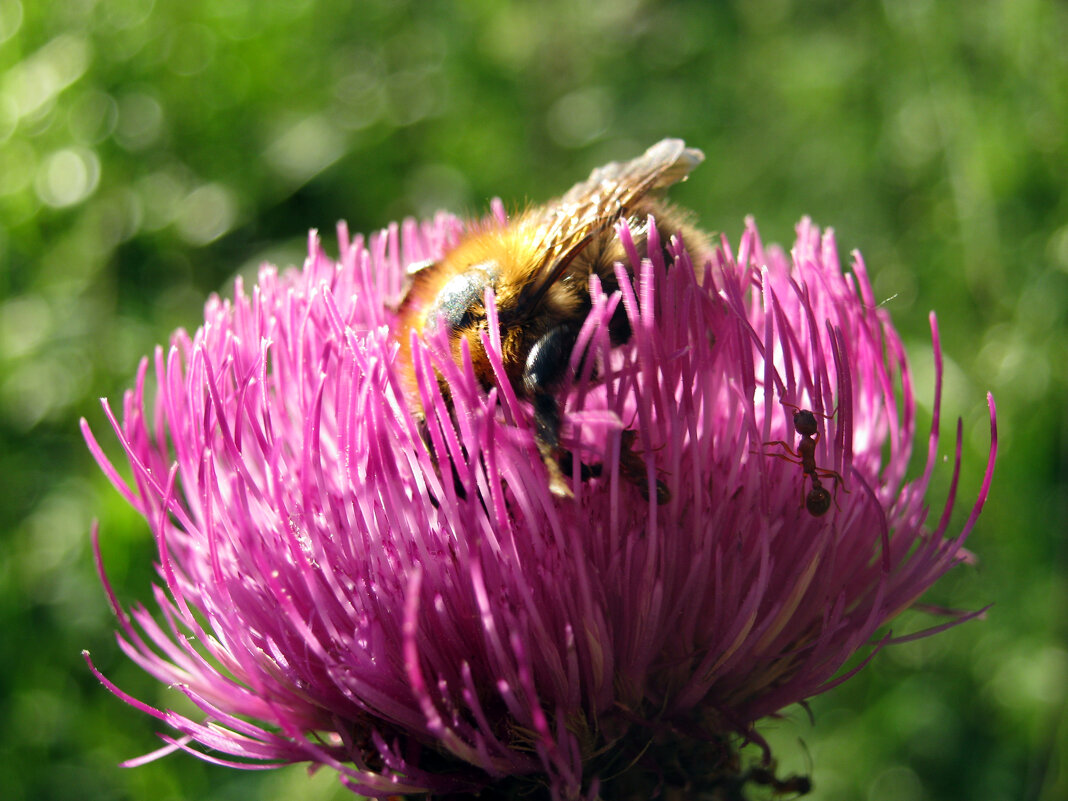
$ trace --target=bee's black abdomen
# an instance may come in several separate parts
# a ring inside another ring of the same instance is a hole
[[[572,325],[562,325],[551,329],[533,344],[527,356],[523,374],[524,391],[533,395],[554,385],[562,378],[567,368],[577,337],[577,331]]]

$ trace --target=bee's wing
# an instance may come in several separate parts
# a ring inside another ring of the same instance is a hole
[[[582,214],[596,209],[599,216],[616,214],[618,207],[625,211],[635,202],[652,190],[663,189],[686,179],[690,172],[704,160],[704,154],[698,149],[686,147],[681,139],[663,139],[640,156],[627,162],[612,162],[594,170],[587,180],[574,186],[556,202],[561,206],[576,206]]]
[[[626,162],[612,162],[595,169],[586,180],[575,185],[562,196],[540,208],[540,219],[535,221],[542,233],[543,249],[547,257],[544,267],[549,268],[591,235],[603,230],[628,213],[637,201],[652,191],[661,190],[686,179],[690,172],[705,159],[700,149],[688,148],[681,139],[664,139],[651,147],[641,156]]]
[[[573,258],[595,237],[628,213],[640,199],[651,192],[664,189],[687,178],[690,172],[705,159],[700,149],[688,148],[681,139],[663,139],[640,156],[628,162],[612,162],[594,170],[588,179],[574,186],[560,198],[541,207],[531,221],[539,233],[537,249],[543,256],[539,270],[540,274],[528,287],[529,306],[536,306],[548,287],[562,276]]]

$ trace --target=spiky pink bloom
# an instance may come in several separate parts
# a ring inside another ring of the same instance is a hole
[[[968,554],[963,548],[990,487],[996,447],[995,410],[990,400],[992,440],[985,478],[963,529],[947,533],[961,462],[959,425],[951,493],[936,521],[924,498],[937,459],[942,361],[932,315],[936,385],[933,426],[921,475],[906,482],[915,425],[913,389],[901,341],[874,299],[860,255],[843,275],[832,235],[802,220],[792,253],[764,248],[750,221],[735,255],[724,237],[699,281],[684,249],[666,266],[653,226],[646,259],[622,227],[635,278],[619,267],[621,292],[608,298],[596,283],[565,393],[564,445],[576,454],[572,500],[550,495],[527,408],[505,385],[486,396],[471,371],[442,356],[439,342],[413,344],[423,423],[412,413],[389,326],[406,264],[437,256],[461,235],[462,223],[445,216],[354,242],[340,226],[340,262],[326,257],[314,236],[302,271],[263,270],[251,292],[238,279],[232,300],[209,299],[202,327],[144,361],[119,419],[103,405],[133,471],[130,483],[110,464],[83,420],[85,440],[114,485],[149,522],[159,549],[156,614],[138,605],[126,613],[103,578],[121,626],[119,646],[151,675],[179,689],[203,711],[197,719],[135,701],[100,675],[111,691],[175,729],[167,745],[242,768],[302,762],[333,767],[352,789],[370,795],[515,790],[542,782],[554,798],[624,795],[634,787],[687,782],[708,788],[742,780],[734,749],[761,718],[831,688],[857,649],[891,642],[884,625]],[[799,441],[789,405],[815,411],[820,433],[813,457],[834,502],[822,517],[805,509],[803,466],[786,457]],[[619,475],[619,453],[628,445],[644,456],[649,489],[659,477],[671,499],[659,506]],[[610,348],[607,323],[621,302],[635,334],[627,345]],[[451,384],[451,407],[441,398],[435,368]],[[599,477],[579,479],[579,463],[604,466]],[[679,754],[693,756],[693,774],[679,778]],[[499,343],[490,314],[489,352]]]

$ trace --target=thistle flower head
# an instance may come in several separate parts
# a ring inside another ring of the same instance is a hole
[[[353,241],[341,225],[339,261],[328,258],[313,235],[302,271],[264,268],[251,290],[237,279],[232,299],[211,298],[197,333],[175,332],[169,348],[144,361],[119,415],[103,404],[131,469],[129,482],[112,466],[83,420],[88,445],[117,488],[148,521],[159,549],[155,608],[122,609],[100,571],[121,625],[120,647],[149,673],[183,692],[202,712],[193,716],[148,706],[101,678],[115,693],[170,726],[164,747],[247,768],[305,762],[332,767],[352,789],[371,796],[545,786],[553,797],[611,796],[633,775],[670,783],[679,767],[655,763],[662,748],[697,755],[685,781],[710,788],[739,778],[735,748],[759,719],[833,687],[845,662],[864,646],[889,642],[883,626],[968,554],[963,546],[990,487],[996,439],[979,496],[962,530],[947,531],[960,463],[959,427],[952,490],[937,519],[929,517],[926,495],[938,448],[938,389],[923,473],[906,481],[915,428],[915,402],[904,351],[884,309],[876,307],[860,255],[843,275],[832,235],[802,220],[792,253],[764,248],[750,221],[735,254],[725,237],[702,270],[674,243],[666,260],[651,220],[648,253],[638,252],[624,223],[619,232],[632,264],[617,266],[620,291],[608,296],[593,279],[591,308],[574,350],[563,396],[563,446],[571,454],[572,500],[550,494],[527,406],[504,382],[486,394],[467,363],[432,336],[411,342],[417,398],[402,377],[391,313],[408,264],[437,256],[462,234],[462,223],[445,215]],[[634,333],[627,345],[612,347],[608,323],[621,303]],[[638,453],[647,493],[624,471],[626,452]],[[486,352],[501,359],[491,297]],[[932,316],[936,378],[942,375],[937,329]],[[671,497],[657,504],[658,481]]]

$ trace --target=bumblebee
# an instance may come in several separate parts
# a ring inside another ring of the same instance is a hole
[[[580,328],[591,309],[589,278],[596,273],[608,295],[619,288],[613,265],[630,263],[617,236],[617,222],[626,219],[639,252],[646,248],[649,215],[653,216],[664,243],[679,235],[697,270],[703,263],[709,240],[690,223],[690,214],[663,200],[664,190],[686,178],[705,156],[678,139],[664,139],[630,162],[613,162],[598,168],[558,199],[528,209],[503,222],[470,225],[462,239],[439,259],[413,270],[407,291],[399,306],[394,332],[410,387],[415,386],[410,339],[412,332],[421,337],[446,328],[453,358],[460,363],[463,340],[467,342],[475,374],[487,391],[497,382],[480,337],[487,328],[485,289],[493,289],[499,322],[502,356],[508,379],[517,396],[531,402],[537,446],[548,471],[549,488],[556,496],[572,496],[560,460],[561,411],[558,396]],[[631,327],[621,303],[610,320],[609,337],[614,346],[630,339]],[[622,459],[622,474],[645,491],[642,460],[627,448]],[[657,501],[667,500],[667,489],[658,482]],[[450,398],[448,383],[439,378],[444,397]]]

